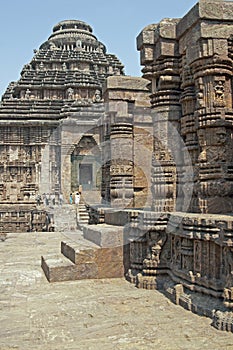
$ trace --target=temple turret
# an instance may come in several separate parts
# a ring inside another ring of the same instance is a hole
[[[106,48],[92,33],[92,29],[89,25],[82,21],[74,20],[67,20],[60,22],[54,26],[53,31],[47,41],[40,46],[39,50],[35,50],[35,54],[31,62],[23,67],[20,80],[9,89],[3,97],[3,101],[7,103],[7,99],[34,100],[51,100],[55,101],[74,100],[84,100],[89,102],[100,102],[102,93],[102,84],[109,75],[123,75],[123,66],[116,56],[106,52]]]

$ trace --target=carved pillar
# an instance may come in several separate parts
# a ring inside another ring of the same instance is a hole
[[[152,208],[156,211],[174,211],[179,205],[177,202],[178,183],[182,164],[180,148],[180,139],[178,131],[178,127],[181,111],[179,100],[180,96],[179,85],[179,59],[167,57],[159,62],[159,64],[155,65],[152,77],[152,86],[154,86],[154,91],[152,91],[152,97],[151,101],[153,109],[152,113],[154,130],[154,145],[152,165],[152,191],[153,201]],[[171,70],[173,73],[171,76]]]
[[[182,106],[182,114],[180,128],[181,135],[183,139],[185,146],[190,158],[190,163],[194,170],[198,157],[198,148],[197,129],[194,112],[195,112],[196,100],[195,84],[192,70],[190,66],[187,62],[186,52],[184,53],[181,62],[182,66],[181,75],[181,97],[180,101]],[[185,208],[185,211],[194,212],[198,212],[199,210],[197,197],[196,193],[192,191],[193,189],[193,181],[195,181],[195,172],[190,176],[184,178],[183,189],[187,194],[189,191],[190,206]]]
[[[119,208],[132,207],[139,204],[144,205],[144,194],[150,186],[146,180],[140,183],[140,177],[150,154],[150,163],[151,161],[151,151],[145,152],[146,147],[138,142],[140,138],[137,132],[139,124],[142,129],[144,125],[149,136],[145,145],[151,147],[152,142],[149,131],[151,128],[151,118],[147,108],[149,104],[148,92],[148,80],[134,77],[121,77],[108,77],[103,94],[105,103],[106,113],[102,120],[101,134],[102,160],[103,173],[102,180],[102,195],[103,201],[109,203],[111,206]],[[143,137],[145,134],[145,130],[143,130]],[[146,174],[148,169],[145,169]]]
[[[188,239],[186,238],[182,238],[181,241],[181,269],[185,272],[193,271],[193,261],[194,263],[193,256],[193,240]]]
[[[137,39],[137,45],[141,55],[141,63],[145,66],[142,71],[144,75],[143,76],[151,81],[151,100],[154,136],[154,145],[152,165],[152,209],[156,211],[172,211],[182,209],[182,196],[179,184],[181,183],[182,163],[181,139],[179,136],[179,124],[181,115],[180,94],[180,56],[178,50],[178,43],[176,39],[176,28],[177,20],[168,20],[164,19],[157,25],[152,25],[145,28],[140,34]]]
[[[133,130],[132,119],[127,116],[126,117],[122,116],[118,117],[116,116],[111,124],[110,141],[111,152],[110,171],[110,191],[111,205],[114,207],[133,207],[133,198],[134,194],[133,187]]]
[[[105,204],[110,203],[110,160],[111,156],[110,137],[110,124],[111,118],[109,114],[108,114],[101,117],[101,121],[99,129],[100,136],[101,152],[102,175],[101,184],[101,193],[102,203]]]
[[[231,172],[232,162],[232,125],[231,121],[232,99],[231,83],[232,71],[232,61],[226,57],[215,55],[210,58],[204,58],[196,60],[192,65],[195,82],[197,99],[195,115],[199,149],[198,161],[195,169],[197,174],[196,185],[196,189],[198,196],[198,203],[200,211],[204,213],[228,213],[232,212],[233,206],[233,185]]]

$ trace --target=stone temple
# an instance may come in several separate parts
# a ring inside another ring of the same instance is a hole
[[[214,327],[233,332],[233,154],[232,150],[233,120],[232,78],[233,74],[233,1],[201,0],[182,19],[164,19],[143,29],[137,38],[137,45],[141,58],[143,77],[129,77],[124,75],[123,66],[116,56],[107,53],[106,48],[92,33],[92,27],[81,21],[72,20],[58,23],[47,41],[36,51],[32,61],[23,68],[19,81],[10,84],[3,96],[0,108],[1,151],[0,166],[0,231],[4,234],[11,232],[57,230],[82,230],[79,240],[68,240],[61,242],[61,257],[42,257],[42,267],[49,282],[86,278],[119,277],[124,276],[138,287],[161,290],[174,302],[196,313],[212,318]],[[81,191],[81,200],[78,207],[69,204],[69,196]]]
[[[42,229],[46,222],[46,213],[42,210],[34,210],[37,194],[53,194],[57,197],[61,191],[62,163],[64,170],[64,179],[69,174],[68,183],[63,183],[64,191],[70,192],[76,184],[72,169],[79,165],[77,159],[82,157],[88,149],[99,143],[99,136],[96,130],[96,124],[103,112],[102,87],[105,80],[109,75],[123,75],[123,66],[116,56],[107,54],[105,46],[92,34],[92,28],[83,21],[62,21],[53,28],[53,32],[47,41],[36,52],[31,62],[23,67],[20,80],[15,83],[11,83],[3,96],[0,110],[1,130],[1,231],[21,231],[37,229]],[[85,181],[85,164],[83,164],[80,173],[81,180]],[[96,162],[99,155],[95,154],[92,160],[92,167]],[[69,157],[68,168],[66,162],[66,157]],[[87,132],[91,135],[82,137]],[[72,164],[70,161],[72,154]]]

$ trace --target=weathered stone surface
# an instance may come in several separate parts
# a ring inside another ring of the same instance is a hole
[[[100,224],[97,226],[85,226],[83,230],[83,232],[84,238],[96,244],[101,247],[107,248],[108,247],[115,247],[122,246],[123,244],[123,228],[118,226],[108,225],[104,224]]]
[[[62,253],[72,261],[58,258],[42,258],[42,267],[50,281],[87,278],[120,277],[128,270],[127,278],[139,287],[150,289],[162,289],[178,305],[192,311],[212,318],[216,328],[232,331],[233,279],[233,230],[232,219],[233,197],[233,132],[232,89],[233,55],[232,18],[233,2],[201,1],[182,19],[166,19],[155,25],[147,26],[137,38],[143,67],[143,78],[122,77],[122,66],[115,56],[108,55],[103,45],[93,36],[90,26],[82,22],[66,21],[58,24],[47,42],[42,45],[29,66],[24,67],[19,83],[11,84],[4,97],[0,110],[2,140],[0,166],[0,199],[3,205],[21,203],[28,205],[26,212],[14,209],[9,216],[5,208],[2,212],[0,231],[16,229],[15,231],[38,229],[47,225],[45,207],[61,205],[59,194],[64,192],[66,202],[73,201],[76,192],[101,191],[101,204],[94,207],[83,203],[83,208],[75,209],[77,221],[87,208],[97,226],[83,226],[84,237],[99,245],[81,245],[81,240],[72,242],[62,241]],[[30,209],[38,199],[37,194],[43,195],[44,207],[38,202],[35,211]],[[110,75],[115,75],[106,82],[102,95],[103,80]],[[10,127],[6,123],[8,115],[12,116]],[[38,90],[38,79],[43,82]]]
[[[94,244],[90,241],[84,239],[80,239],[77,241],[70,240],[66,241],[62,241],[61,244],[61,253],[65,256],[75,264],[83,263],[86,261],[91,263],[94,261],[93,258],[95,250],[99,249],[98,245]]]
[[[113,89],[124,91],[122,90],[130,91],[132,90],[141,92],[142,91],[148,92],[147,86],[148,84],[148,80],[139,77],[123,76],[117,76],[113,77],[113,76],[108,79],[107,79],[104,86],[104,90]]]
[[[106,203],[110,201],[109,190],[121,193],[118,200],[114,201],[116,206],[120,205],[134,207],[148,201],[148,206],[151,200],[148,194],[148,165],[146,176],[142,177],[138,166],[133,176],[133,162],[145,157],[141,150],[142,140],[136,148],[133,144],[133,127],[145,129],[149,135],[152,130],[151,115],[146,109],[149,105],[149,97],[148,80],[137,77],[125,77],[122,64],[115,55],[108,54],[105,47],[92,33],[92,28],[84,21],[68,20],[55,25],[49,39],[41,45],[30,62],[23,67],[19,81],[10,84],[2,99],[0,107],[0,133],[2,137],[0,164],[0,204],[4,205],[0,221],[0,231],[26,231],[47,229],[50,216],[46,217],[46,212],[54,211],[57,220],[59,208],[54,206],[70,203],[70,192],[73,197],[80,188],[87,193],[77,215],[81,224],[87,224],[89,220],[85,205],[96,204],[95,200]],[[15,212],[15,204],[28,205],[28,226],[17,219],[23,212]],[[106,141],[108,137],[106,128],[105,117],[111,130],[111,143],[112,155],[114,159],[110,167]],[[12,206],[12,212],[15,217],[15,225],[5,222],[5,205]],[[33,226],[30,212],[33,207],[44,210],[45,217],[37,215],[37,223]],[[117,180],[117,173],[126,174],[130,166],[130,174],[123,182]],[[75,229],[74,224],[64,223],[64,229]],[[117,112],[116,120],[112,120],[109,114]],[[60,208],[61,216],[66,214],[64,209]],[[92,191],[100,195],[88,195]],[[56,224],[48,226],[54,229],[59,220]],[[107,174],[111,169],[111,179]],[[121,189],[115,191],[119,183]],[[119,158],[124,158],[123,162],[119,162]]]
[[[154,199],[154,208],[160,210],[163,205],[164,210],[200,211],[206,213],[216,213],[223,214],[232,212],[232,179],[229,172],[232,162],[232,120],[231,116],[232,102],[232,91],[231,87],[232,67],[231,49],[232,43],[231,34],[232,18],[227,22],[223,21],[223,9],[233,7],[232,3],[222,2],[201,1],[181,20],[174,22],[163,20],[157,25],[157,40],[154,44],[154,51],[153,68],[150,63],[146,64],[144,77],[152,81],[152,96],[151,101],[154,113],[154,158],[152,178],[152,192]],[[193,177],[193,193],[189,209],[180,207],[181,201],[176,198],[179,191],[179,185],[176,179],[181,178],[191,179],[186,183],[179,184],[184,197],[186,187],[192,188],[190,181]],[[171,40],[170,32],[162,32],[161,28],[169,26],[171,22],[177,28],[173,43],[179,47],[178,52],[164,51],[164,56],[159,56],[165,47],[163,41],[164,39]],[[193,170],[193,174],[179,174],[183,169],[188,168],[188,163]],[[178,160],[177,155],[184,151],[188,153]],[[181,74],[178,69],[180,61],[182,65]],[[225,113],[230,114],[226,121]],[[157,175],[161,172],[159,182]],[[181,125],[181,136],[178,130]],[[143,43],[139,49],[143,51]],[[176,122],[172,115],[177,116]],[[156,190],[158,185],[161,190]]]
[[[138,159],[145,159],[151,153],[152,143],[152,120],[149,105],[149,92],[145,78],[141,79],[128,77],[117,77],[108,79],[104,93],[104,97],[106,104],[106,116],[104,120],[105,126],[103,129],[102,142],[102,157],[103,163],[102,182],[101,186],[103,202],[108,203],[113,207],[121,209],[132,208],[139,204],[141,198],[144,200],[148,185],[147,177],[151,178],[149,174],[150,169],[148,167],[141,169],[143,165]],[[142,129],[147,137],[147,142],[143,142],[143,138],[138,136],[138,129]],[[143,177],[140,188],[138,187],[137,180],[143,173]],[[134,169],[136,167],[141,170],[141,174],[137,170],[137,178]],[[148,195],[148,205],[150,205],[150,199]],[[135,201],[136,196],[140,200]],[[144,147],[149,145],[149,149]],[[109,140],[106,144],[105,140]]]
[[[165,19],[155,26],[145,28],[138,38],[138,46],[142,59],[144,77],[151,81],[151,101],[153,120],[153,136],[152,177],[151,184],[153,212],[139,212],[126,228],[130,244],[130,268],[128,278],[139,287],[151,289],[164,289],[176,303],[192,311],[212,318],[216,328],[232,331],[232,273],[233,269],[232,258],[233,236],[232,237],[233,180],[231,169],[233,164],[232,149],[233,120],[232,115],[232,42],[232,19],[233,1],[199,1],[182,19],[173,21]],[[154,42],[146,40],[146,31],[150,36],[155,31]],[[145,59],[147,47],[154,58]],[[201,300],[202,293],[206,296]]]
[[[114,210],[110,209],[105,211],[105,223],[111,225],[119,226],[123,226],[127,224],[130,220],[130,215],[128,211],[122,210]],[[115,228],[118,230],[119,232],[119,228]],[[104,228],[107,229],[107,227]]]
[[[0,312],[1,327],[0,331],[1,343],[1,350],[17,349],[86,350],[96,350],[100,344],[102,349],[109,350],[113,348],[128,350],[137,349],[149,350],[157,348],[179,350],[183,348],[191,350],[214,348],[228,350],[232,350],[232,334],[220,332],[210,325],[210,320],[205,317],[199,317],[173,304],[162,294],[157,291],[152,291],[135,288],[132,284],[127,283],[124,279],[84,280],[59,283],[48,283],[40,266],[40,255],[59,253],[60,242],[65,239],[64,234],[55,233],[30,233],[14,234],[10,233],[7,240],[0,245],[0,283],[1,287]],[[69,239],[73,237],[74,233],[70,233]]]
[[[98,278],[98,273],[97,266],[92,263],[86,262],[82,264],[76,265],[67,259],[63,258],[60,254],[59,256],[54,256],[42,257],[41,262],[41,266],[45,274],[45,275],[49,282],[56,282],[69,281],[93,278]]]

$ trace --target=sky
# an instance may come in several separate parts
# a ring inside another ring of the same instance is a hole
[[[116,54],[124,65],[126,75],[141,76],[140,58],[139,53],[136,49],[136,37],[146,25],[157,23],[164,18],[178,18],[182,17],[196,4],[197,0],[118,0],[114,1],[110,0],[39,0],[35,1],[27,0],[0,0],[1,9],[0,16],[0,45],[1,49],[0,60],[0,97],[3,93],[11,81],[17,81],[20,77],[20,73],[24,65],[30,62],[34,55],[33,50],[38,49],[41,44],[46,41],[52,32],[53,26],[62,20],[73,19],[81,20],[87,22],[93,29],[94,34],[107,48],[108,53]]]

